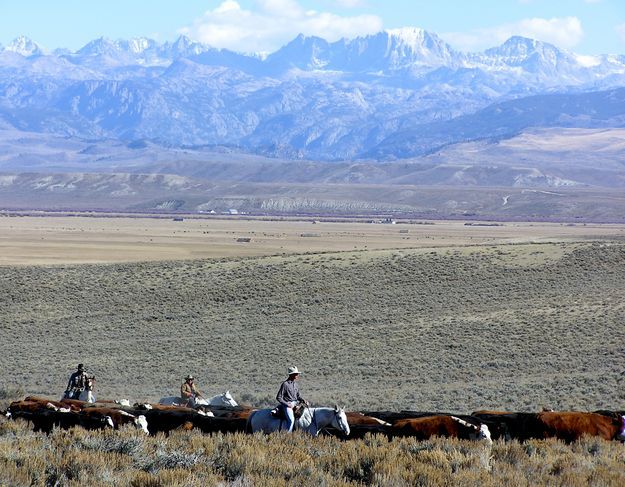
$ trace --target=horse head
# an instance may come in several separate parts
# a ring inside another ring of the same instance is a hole
[[[94,385],[95,381],[95,376],[87,376],[85,384],[85,389],[80,392],[78,399],[84,401],[91,403],[95,402],[95,397],[93,394]]]
[[[238,404],[234,399],[231,394],[230,391],[226,391],[225,393],[221,394],[221,399],[226,406],[232,407],[236,407],[239,405]]]
[[[334,409],[334,419],[333,417],[332,425],[347,436],[350,434],[350,427],[345,413],[345,409],[336,405]]]

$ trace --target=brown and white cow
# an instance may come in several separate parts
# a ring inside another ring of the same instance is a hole
[[[388,434],[391,424],[378,418],[366,415],[359,412],[345,412],[350,429],[349,439],[363,438],[366,434]],[[330,434],[338,434],[338,431],[332,431],[331,429]]]
[[[46,398],[35,396],[27,396],[23,401],[28,402],[37,403],[46,406],[50,404],[60,409],[64,409],[68,408],[73,411],[78,411],[81,409],[81,405],[75,404],[71,402],[58,401]],[[80,403],[80,400],[75,402]]]
[[[414,437],[423,440],[436,436],[475,440],[477,439],[492,443],[490,432],[488,426],[484,424],[475,424],[451,415],[436,415],[427,417],[403,419],[395,421],[390,429],[390,436],[407,436]]]
[[[115,408],[97,407],[86,407],[79,413],[81,418],[92,419],[99,419],[109,422],[116,429],[122,426],[130,424],[148,434],[148,424],[145,416],[132,414],[123,410]]]
[[[383,421],[391,424],[399,420],[444,415],[451,415],[450,413],[442,412],[437,412],[415,411],[410,410],[394,411],[390,411],[365,411],[361,412],[366,416],[377,418]]]
[[[563,440],[569,442],[575,441],[585,435],[592,436],[597,436],[607,440],[615,440],[625,441],[625,416],[610,416],[602,414],[582,412],[541,412],[536,415],[542,428],[542,433],[544,437],[555,437]]]
[[[521,441],[543,438],[542,427],[536,413],[481,410],[472,412],[471,416],[475,417],[489,425],[494,425],[492,429],[498,432],[495,438],[514,439]]]
[[[22,418],[32,423],[34,431],[41,431],[49,434],[54,427],[66,429],[76,426],[80,426],[90,429],[101,429],[108,426],[113,427],[112,422],[107,421],[106,418],[83,418],[80,413],[69,408],[56,406],[53,401],[46,402],[41,398],[35,398],[38,400],[20,401],[16,401],[11,404],[7,411],[7,416],[16,419]]]
[[[151,435],[164,432],[167,436],[172,431],[178,429],[191,429],[195,422],[196,418],[204,417],[195,410],[191,408],[186,408],[171,406],[162,406],[154,405],[154,407],[143,412],[147,420],[148,430]]]
[[[540,439],[552,437],[558,438],[568,442],[576,440],[584,435],[597,436],[607,439],[617,439],[625,442],[625,419],[623,415],[614,412],[602,411],[597,413],[544,411],[537,413],[531,413],[487,411],[476,411],[471,414],[485,421],[496,422],[505,426],[512,438],[522,441],[529,439]]]

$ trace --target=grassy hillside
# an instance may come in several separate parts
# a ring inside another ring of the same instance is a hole
[[[534,411],[544,405],[560,409],[623,408],[622,378],[624,345],[621,337],[625,320],[625,245],[617,243],[550,243],[419,250],[363,252],[181,262],[42,267],[5,267],[0,269],[0,326],[5,339],[0,341],[1,388],[22,387],[28,393],[59,395],[78,361],[98,376],[97,391],[101,398],[155,399],[175,393],[185,373],[194,373],[201,389],[212,394],[230,389],[237,399],[258,404],[271,402],[288,364],[297,364],[302,371],[302,394],[318,405],[344,403],[351,409],[374,408],[469,411],[479,408],[509,408]]]

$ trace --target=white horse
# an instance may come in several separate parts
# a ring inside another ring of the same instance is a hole
[[[232,407],[237,407],[238,403],[234,399],[229,391],[214,396],[208,399],[197,397],[192,398],[191,403],[191,407],[196,408],[203,406]],[[178,396],[163,397],[159,400],[159,404],[164,405],[170,405],[179,406],[185,402]]]
[[[301,417],[295,420],[294,429],[302,430],[316,437],[321,430],[327,427],[332,426],[346,435],[350,435],[350,429],[344,409],[337,407],[333,408],[324,407],[314,408],[305,408]],[[287,420],[276,418],[272,415],[270,409],[262,409],[253,412],[248,419],[248,430],[254,433],[260,431],[267,433],[287,429]]]
[[[85,389],[79,394],[78,400],[83,401],[90,403],[95,403],[96,399],[93,393],[94,386],[95,382],[95,377],[87,377]]]

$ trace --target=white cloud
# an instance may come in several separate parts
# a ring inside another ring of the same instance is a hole
[[[499,26],[467,32],[453,32],[440,35],[456,48],[469,51],[476,51],[501,44],[512,36],[517,35],[551,43],[563,48],[571,48],[577,45],[582,39],[584,34],[581,22],[577,17],[555,17],[550,19],[540,18],[528,18],[515,23],[504,24]]]
[[[618,25],[615,28],[616,32],[617,32],[623,42],[625,42],[625,23]]]
[[[255,10],[245,10],[236,0],[224,0],[219,6],[206,12],[190,26],[180,29],[180,32],[209,45],[247,52],[273,51],[291,40],[300,33],[319,36],[331,41],[345,37],[349,38],[377,32],[382,29],[382,21],[379,16],[371,15],[341,16],[332,13],[303,9],[296,0],[255,0]]]

